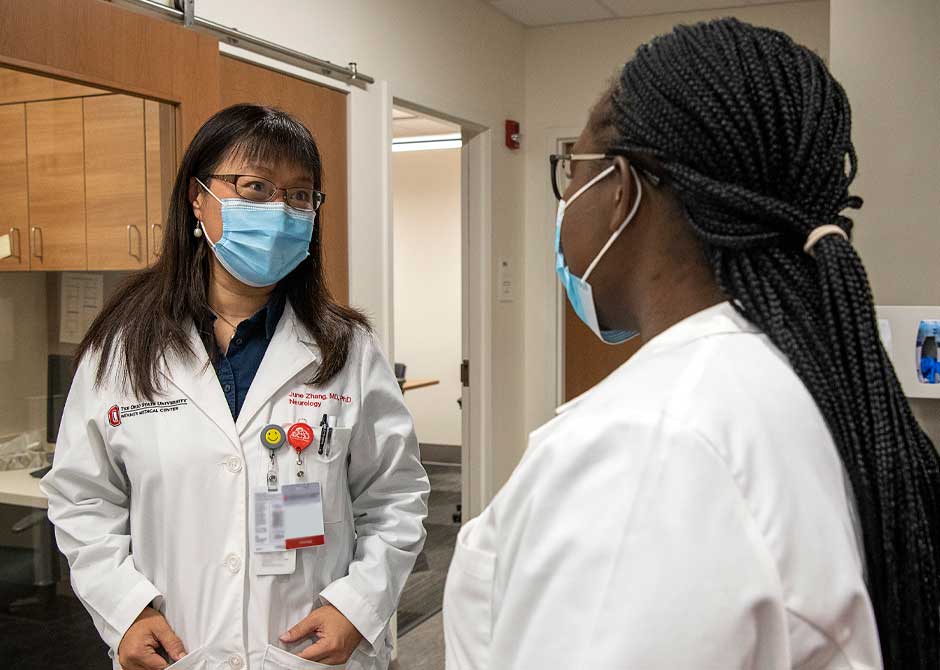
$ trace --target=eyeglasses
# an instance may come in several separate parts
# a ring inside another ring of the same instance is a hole
[[[563,195],[572,177],[572,164],[576,161],[611,160],[619,156],[628,157],[626,153],[609,153],[601,154],[553,154],[549,156],[552,186],[555,197],[559,200],[563,200]],[[641,173],[655,186],[660,185],[661,178],[639,165],[634,160],[633,165]]]
[[[296,209],[306,211],[317,211],[325,201],[325,194],[310,187],[299,187],[281,188],[265,178],[253,175],[215,174],[210,177],[232,184],[239,196],[247,200],[257,202],[268,202],[274,200],[279,192],[285,193],[284,202],[289,206]]]

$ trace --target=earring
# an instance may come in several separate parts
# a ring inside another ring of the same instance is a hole
[[[198,239],[202,237],[203,235],[203,231],[201,225],[201,220],[198,225],[194,228],[193,233],[194,237]]]

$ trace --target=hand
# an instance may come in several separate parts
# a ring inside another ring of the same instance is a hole
[[[118,653],[118,660],[123,670],[161,670],[169,666],[157,650],[161,647],[174,663],[186,655],[186,651],[182,642],[169,625],[164,617],[155,609],[146,607],[127,631],[119,644]]]
[[[347,662],[363,637],[348,619],[332,605],[326,605],[315,610],[279,638],[283,643],[293,643],[308,637],[317,637],[317,641],[303,650],[298,656],[304,659],[330,665],[341,665]]]

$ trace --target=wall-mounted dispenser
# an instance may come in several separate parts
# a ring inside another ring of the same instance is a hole
[[[891,359],[906,396],[913,398],[940,398],[940,327],[940,307],[934,306],[911,307],[903,306],[877,306],[877,315],[882,339]]]
[[[918,373],[919,381],[926,384],[940,384],[940,361],[938,361],[938,341],[940,341],[940,321],[935,320],[931,321],[921,321],[918,331],[916,354],[919,365]]]

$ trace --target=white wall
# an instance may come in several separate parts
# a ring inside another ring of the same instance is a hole
[[[937,175],[940,153],[940,4],[938,0],[831,0],[830,45],[832,71],[846,89],[853,108],[853,137],[859,160],[859,172],[852,191],[865,199],[862,210],[853,213],[855,244],[866,265],[877,303],[888,305],[940,305],[940,192]],[[935,444],[940,444],[940,400],[916,400],[911,404]]]
[[[250,0],[197,0],[196,15],[337,63],[357,61],[360,70],[378,79],[389,81],[392,96],[493,129],[491,150],[492,182],[492,247],[499,256],[507,256],[520,265],[523,257],[524,175],[523,155],[503,147],[502,129],[505,118],[522,119],[524,111],[524,28],[479,0],[399,0],[395,2],[315,0],[270,0],[261,4]],[[508,477],[517,462],[525,440],[523,425],[523,301],[518,299],[513,303],[493,303],[491,330],[493,345],[490,358],[494,390],[490,402],[493,422],[492,469],[496,487]]]
[[[70,356],[77,350],[77,345],[60,342],[60,291],[62,272],[2,272],[0,276],[0,436],[46,427],[47,356],[51,354]],[[104,272],[103,276],[104,300],[108,300],[127,276],[127,272]]]
[[[45,273],[0,272],[0,358],[0,437],[29,430],[45,427],[45,398],[47,385],[47,345],[46,278]]]
[[[526,176],[525,271],[526,305],[525,312],[526,342],[525,357],[526,385],[525,428],[530,431],[551,417],[556,404],[556,349],[555,330],[556,284],[553,249],[555,204],[549,181],[548,154],[554,151],[554,138],[561,136],[577,136],[587,119],[587,113],[638,46],[655,36],[670,31],[677,23],[692,23],[731,14],[745,21],[782,30],[824,57],[828,55],[829,31],[829,1],[815,0],[810,2],[759,6],[738,9],[663,15],[631,19],[575,24],[529,30],[526,36],[525,119],[523,130],[526,148]]]
[[[410,391],[405,394],[406,403],[414,417],[419,441],[426,444],[461,445],[461,414],[456,401],[461,395],[459,368],[461,357],[461,161],[459,149],[394,153],[392,161],[392,189],[394,216],[394,332],[396,361],[406,363],[408,379],[440,379],[440,385]]]

